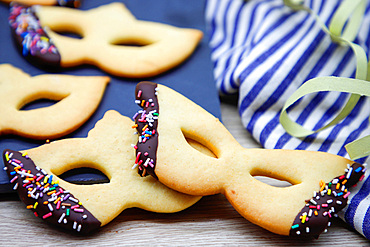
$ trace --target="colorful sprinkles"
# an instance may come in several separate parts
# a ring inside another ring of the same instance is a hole
[[[148,82],[142,82],[138,84],[135,103],[144,109],[139,110],[133,117],[135,124],[132,128],[136,128],[137,132],[133,133],[138,135],[138,141],[136,145],[132,143],[132,147],[136,150],[136,158],[132,169],[138,168],[139,175],[141,176],[153,175],[156,178],[154,171],[155,165],[155,159],[157,146],[157,142],[158,135],[157,128],[159,113],[159,109],[156,96],[157,94],[157,88],[156,84]],[[150,87],[144,93],[142,87]]]
[[[14,186],[13,189],[18,191],[19,196],[26,204],[26,208],[34,211],[35,215],[45,220],[49,219],[53,221],[63,225],[64,228],[76,230],[77,232],[81,232],[84,228],[85,224],[89,224],[88,219],[94,221],[98,222],[82,205],[80,201],[72,195],[69,191],[65,190],[59,186],[59,181],[52,175],[47,174],[47,172],[35,165],[30,159],[26,153],[22,154],[18,152],[8,150],[4,152],[4,161],[8,164],[4,168],[8,173],[9,177],[11,177],[10,182]],[[100,222],[96,225],[100,226]]]
[[[16,4],[12,4],[10,10],[9,20],[9,24],[14,31],[15,35],[21,39],[22,53],[25,56],[29,55],[35,56],[38,51],[41,54],[59,54],[55,46],[50,39],[43,28],[41,27],[40,23],[33,10],[33,7],[27,7],[20,5]]]
[[[305,206],[297,216],[291,228],[290,235],[293,236],[312,236],[316,238],[323,232],[327,232],[327,228],[331,225],[331,217],[337,217],[337,213],[347,205],[348,197],[350,194],[349,188],[356,185],[357,181],[362,181],[366,170],[365,165],[363,166],[355,162],[352,166],[348,164],[347,169],[345,169],[345,174],[334,179],[328,183],[321,180],[319,185],[321,190],[313,193],[313,197],[307,201]]]

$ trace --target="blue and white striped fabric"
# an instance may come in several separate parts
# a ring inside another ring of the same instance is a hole
[[[298,149],[322,151],[348,157],[344,145],[352,141],[370,134],[369,118],[370,112],[370,98],[362,97],[350,115],[337,125],[303,139],[293,137],[286,133],[279,122],[279,114],[286,100],[301,84],[310,79],[323,76],[334,76],[354,78],[356,67],[355,57],[351,49],[335,44],[310,14],[303,11],[296,12],[284,5],[283,0],[208,0],[206,7],[206,21],[210,35],[211,56],[214,63],[214,75],[220,94],[239,94],[239,112],[244,126],[263,147],[273,149]],[[333,92],[323,92],[306,96],[296,103],[289,111],[290,117],[308,129],[318,129],[334,118],[340,109],[344,106],[349,95],[345,93]],[[356,195],[352,194],[352,203],[343,217],[350,225],[370,239],[370,182],[368,178]],[[312,9],[327,26],[341,1],[335,0],[307,0],[303,3]],[[368,4],[363,22],[358,35],[353,42],[362,46],[366,53],[369,54],[370,42],[370,4]],[[357,161],[364,162],[365,158]]]
[[[355,188],[351,189],[351,193],[349,197],[350,204],[343,210],[339,216],[343,219],[353,228],[363,235],[368,239],[370,239],[370,180],[368,170],[365,174],[366,178],[360,183]]]

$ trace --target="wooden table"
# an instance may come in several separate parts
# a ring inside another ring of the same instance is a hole
[[[204,197],[195,205],[181,212],[173,214],[160,214],[149,212],[139,209],[129,209],[124,211],[114,220],[95,234],[87,236],[79,236],[64,232],[48,225],[33,215],[31,211],[25,209],[24,205],[15,194],[0,195],[0,246],[34,246],[38,245],[53,246],[173,246],[202,246],[206,245],[219,246],[308,246],[326,246],[330,245],[351,246],[370,246],[370,242],[357,232],[351,229],[341,219],[335,219],[327,234],[322,234],[318,240],[307,241],[291,239],[287,237],[274,234],[252,224],[239,215],[228,202],[223,195],[217,195]],[[236,97],[222,98],[221,107],[223,121],[225,125],[241,145],[247,148],[259,146],[242,127],[237,111]],[[285,186],[281,182],[265,178],[259,178],[265,182],[277,186]]]

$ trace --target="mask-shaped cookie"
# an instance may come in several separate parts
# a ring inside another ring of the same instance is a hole
[[[27,5],[54,5],[68,7],[78,8],[80,5],[80,0],[0,0],[0,2],[11,3],[17,3]]]
[[[82,76],[60,75],[45,74],[32,77],[19,69],[7,64],[1,64],[0,69],[0,135],[9,134],[13,134],[29,138],[40,139],[54,139],[70,133],[75,130],[85,122],[94,112],[98,106],[101,100],[106,87],[109,81],[109,77],[99,76]],[[57,101],[54,105],[47,107],[29,110],[21,110],[26,105],[39,99],[47,99]]]
[[[84,233],[95,230],[111,221],[126,208],[136,207],[151,211],[168,213],[182,210],[192,205],[199,200],[200,196],[191,196],[173,191],[151,177],[143,179],[131,168],[136,156],[131,146],[138,139],[132,132],[133,121],[114,111],[108,111],[104,116],[89,133],[87,138],[78,138],[59,140],[21,153],[9,150],[4,151],[4,163],[13,187],[18,193],[22,201],[39,217],[48,222],[64,228]],[[109,178],[109,183],[85,185],[71,184],[57,177],[70,169],[88,167],[100,170]]]
[[[144,77],[155,76],[176,66],[183,62],[194,50],[202,37],[202,32],[194,29],[183,29],[164,24],[137,20],[125,7],[122,3],[117,2],[86,11],[76,9],[47,6],[42,6],[31,8],[26,8],[15,4],[11,9],[10,22],[16,41],[22,49],[23,55],[38,63],[55,66],[68,67],[84,64],[92,64],[116,76],[133,77]],[[61,35],[56,32],[70,32],[79,34],[83,38],[79,39]]]
[[[220,193],[224,194],[237,211],[248,220],[266,229],[278,234],[295,236],[296,235],[316,237],[327,228],[331,221],[338,211],[345,207],[349,193],[348,189],[362,179],[364,172],[363,166],[341,157],[325,153],[305,151],[284,150],[248,149],[241,147],[228,131],[217,119],[200,107],[183,96],[164,86],[148,82],[142,82],[137,85],[136,92],[136,103],[143,108],[134,117],[138,134],[138,142],[135,147],[137,157],[133,167],[138,169],[140,175],[144,176],[150,174],[169,187],[181,192],[193,195],[210,195]],[[290,182],[292,186],[281,188],[271,186],[256,180],[253,176],[266,176]],[[189,138],[202,144],[212,152],[215,157],[205,155],[192,148],[188,143]]]

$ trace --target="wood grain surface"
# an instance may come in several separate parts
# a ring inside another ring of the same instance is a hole
[[[370,246],[370,242],[357,232],[351,229],[341,219],[335,219],[327,234],[322,234],[318,240],[300,240],[274,234],[252,224],[239,215],[228,202],[223,195],[217,195],[204,197],[195,205],[181,212],[173,214],[161,214],[149,212],[139,209],[129,209],[124,211],[114,220],[98,232],[87,236],[79,236],[54,228],[34,216],[31,211],[25,209],[24,205],[15,194],[4,195],[0,196],[0,246],[130,246],[333,246]],[[258,146],[243,128],[238,115],[235,97],[221,99],[222,121],[241,145],[247,148]],[[275,186],[289,186],[285,182],[259,177],[260,180]]]

